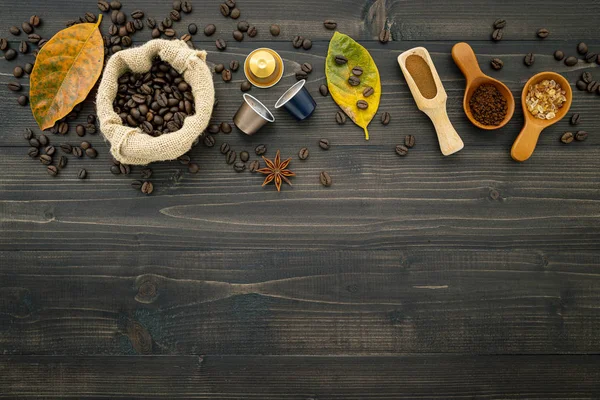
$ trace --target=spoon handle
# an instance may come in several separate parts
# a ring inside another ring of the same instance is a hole
[[[484,75],[480,68],[475,54],[471,46],[464,42],[460,42],[453,46],[452,51],[452,58],[467,80],[467,86],[476,78]]]
[[[516,161],[523,162],[530,158],[534,151],[538,141],[539,136],[543,129],[540,125],[533,124],[526,119],[525,124],[522,130],[515,140],[511,149],[511,157]]]
[[[448,156],[461,150],[465,145],[451,123],[447,114],[445,102],[439,107],[432,109],[425,110],[425,112],[429,117],[434,125],[437,135],[441,151],[444,156]]]

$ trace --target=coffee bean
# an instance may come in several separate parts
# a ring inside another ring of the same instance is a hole
[[[215,73],[219,73],[220,74],[225,69],[224,64],[217,64],[216,66],[215,64],[214,71]]]
[[[87,176],[87,171],[83,168],[79,170],[77,176],[78,179],[85,179]]]
[[[588,47],[586,43],[582,42],[580,42],[577,46],[577,52],[582,55],[585,55],[588,51]]]
[[[329,30],[335,30],[337,27],[337,23],[333,20],[325,20],[324,23],[324,27]]]
[[[236,1],[234,0],[225,0],[225,4],[231,8],[231,9],[235,7],[236,5]]]
[[[33,27],[27,22],[23,22],[21,26],[21,30],[22,29],[24,33],[29,34],[31,34],[33,31]]]
[[[338,111],[335,117],[337,124],[342,125],[346,123],[347,118],[345,113],[341,111]]]
[[[275,36],[279,36],[281,30],[280,29],[279,25],[271,25],[270,30],[271,35],[277,37]]]
[[[245,163],[246,162],[249,160],[249,153],[247,151],[243,151],[239,153],[239,157],[241,161]]]
[[[242,92],[246,92],[252,89],[252,85],[249,81],[245,81],[241,83],[240,88]]]
[[[32,130],[28,128],[25,128],[24,130],[23,137],[27,140],[29,141],[30,139],[34,138],[34,134]]]
[[[16,51],[12,49],[8,49],[4,54],[5,59],[9,61],[15,59],[17,55]]]
[[[33,64],[27,62],[23,68],[25,72],[26,73],[30,75],[33,69]]]
[[[501,29],[495,29],[492,34],[492,38],[494,41],[498,41],[502,40],[503,34],[503,30]]]
[[[227,153],[226,158],[226,163],[230,165],[234,163],[236,160],[237,156],[235,151],[231,150]]]
[[[232,80],[232,72],[228,69],[226,69],[222,71],[221,75],[224,82],[228,82]]]
[[[312,72],[313,68],[311,64],[309,63],[303,63],[301,66],[302,71],[303,71],[308,74],[310,74]]]
[[[176,159],[180,162],[180,164],[184,165],[188,165],[191,161],[191,159],[189,155],[184,154]]]
[[[404,143],[407,148],[411,148],[414,147],[416,141],[414,136],[412,135],[406,135],[405,138]]]
[[[34,137],[33,137],[29,139],[29,144],[32,146],[37,148],[41,146],[40,141]]]
[[[220,147],[220,151],[223,155],[227,154],[230,150],[230,147],[228,143],[224,142]]]
[[[330,176],[327,172],[323,171],[320,174],[319,179],[321,184],[326,187],[330,187],[332,183],[332,180]]]
[[[593,79],[593,77],[591,73],[586,71],[582,74],[581,79],[582,80],[586,83],[590,83]]]
[[[572,125],[578,125],[580,122],[581,118],[579,113],[575,113],[571,116],[570,123]]]
[[[9,32],[14,35],[16,36],[20,35],[21,32],[19,28],[15,26],[11,26],[9,29]]]
[[[86,12],[84,17],[85,21],[89,23],[95,23],[97,18],[96,18],[95,14],[88,12]]]
[[[230,66],[230,70],[235,72],[236,71],[239,69],[239,61],[235,60],[232,60],[229,65]]]
[[[368,97],[372,95],[374,93],[374,89],[373,88],[369,86],[370,87],[366,87],[363,91],[363,95],[364,97]]]
[[[233,32],[233,37],[236,41],[240,42],[243,41],[244,35],[241,31],[237,30]]]
[[[397,145],[395,148],[396,153],[400,156],[406,156],[408,153],[408,147],[407,147],[404,145]]]
[[[84,153],[82,149],[79,147],[74,146],[72,150],[72,153],[75,157],[80,158],[82,157]]]
[[[302,148],[301,148],[298,154],[299,159],[302,160],[306,160],[309,156],[309,152],[308,148],[304,147]]]
[[[164,34],[168,37],[175,37],[177,34],[175,30],[171,28],[166,28]]]
[[[36,147],[30,147],[28,151],[28,155],[32,158],[34,158],[38,156],[39,154],[39,149]]]
[[[588,135],[589,134],[585,131],[577,131],[575,135],[575,140],[579,141],[583,141],[587,139]]]
[[[237,25],[237,30],[243,33],[248,31],[249,27],[249,23],[246,21],[239,21]]]
[[[26,41],[21,41],[18,49],[21,54],[24,54],[28,52],[29,51],[29,47]]]
[[[222,122],[220,125],[220,131],[226,134],[228,134],[232,132],[232,127],[229,123],[225,122]]]
[[[305,81],[308,77],[308,74],[304,71],[302,70],[295,72],[295,76],[298,81],[304,79]]]
[[[153,172],[151,168],[143,168],[140,173],[142,178],[142,179],[146,180],[151,178]]]
[[[120,2],[116,0],[114,0],[110,2],[110,8],[113,10],[120,10],[122,6]]]
[[[319,140],[319,147],[324,150],[329,150],[330,148],[330,143],[328,139],[327,139],[324,138]]]
[[[118,165],[121,174],[125,175],[129,175],[131,172],[131,168],[129,165],[125,164],[119,164],[119,167]]]
[[[390,31],[384,28],[381,31],[378,38],[380,43],[384,44],[390,41],[391,39],[391,35]]]
[[[245,171],[246,167],[246,164],[243,162],[241,161],[239,161],[234,163],[234,170],[239,173]]]
[[[121,11],[118,11],[116,17],[116,23],[120,25],[122,25],[126,23],[127,18],[125,14]]]
[[[368,103],[364,100],[358,100],[356,104],[357,108],[361,110],[366,110],[368,107]]]
[[[312,41],[309,39],[304,39],[303,43],[302,41],[302,46],[304,50],[308,50],[312,48]]]
[[[12,91],[19,91],[22,89],[22,85],[20,83],[16,82],[9,82],[7,85],[8,89]]]
[[[8,47],[9,43],[8,42],[5,38],[0,38],[0,49],[1,51],[5,51]]]
[[[319,86],[319,91],[322,96],[326,96],[330,93],[329,92],[327,85],[323,84]]]
[[[76,134],[80,137],[81,137],[85,136],[86,132],[86,130],[84,126],[80,124],[76,126]]]
[[[555,60],[559,61],[563,60],[565,56],[563,51],[559,50],[557,50],[554,52],[554,56]]]
[[[528,53],[524,58],[524,64],[528,66],[529,66],[533,65],[535,61],[535,57],[533,53]]]
[[[73,150],[73,147],[69,144],[65,144],[67,143],[60,145],[61,150],[66,154],[71,154]]]
[[[215,43],[217,49],[221,51],[225,50],[227,48],[227,44],[225,40],[221,39],[217,39]]]
[[[207,132],[211,134],[215,134],[219,133],[220,129],[220,125],[216,124],[210,124],[207,128]]]
[[[225,17],[229,16],[231,12],[230,8],[225,4],[224,3],[220,5],[220,10],[221,14]]]
[[[110,5],[107,1],[101,0],[99,0],[97,4],[100,11],[105,12],[109,11],[110,9]]]
[[[494,70],[499,70],[503,68],[503,62],[501,59],[497,58],[493,58],[491,61],[491,65]]]
[[[351,76],[348,79],[348,83],[352,86],[356,86],[360,85],[360,79],[357,77],[353,75],[349,75]]]
[[[302,47],[302,42],[303,44],[304,38],[301,36],[295,36],[292,41],[292,43],[294,48],[298,48]]]
[[[259,156],[260,156],[266,153],[267,149],[267,147],[263,144],[259,144],[255,149],[255,154]]]
[[[45,154],[40,156],[40,162],[45,165],[48,165],[52,163],[52,157],[49,155]]]
[[[157,24],[156,19],[149,17],[146,19],[146,23],[149,28],[153,29],[157,27]]]
[[[361,76],[363,73],[363,69],[359,66],[355,66],[351,71],[353,75],[357,76]]]
[[[140,189],[143,194],[149,195],[153,192],[154,188],[152,183],[148,181],[144,181]]]
[[[93,148],[89,148],[85,150],[85,154],[89,157],[92,158],[96,158],[98,154],[96,150]]]
[[[90,143],[86,141],[85,141],[81,143],[80,146],[83,150],[86,150],[92,147],[91,143]]]
[[[240,17],[241,13],[239,9],[238,8],[234,8],[231,10],[230,17],[233,19],[238,19]]]
[[[204,34],[207,36],[212,36],[216,31],[216,26],[213,24],[208,24],[204,29]]]
[[[544,39],[548,37],[550,33],[548,29],[544,28],[542,28],[537,31],[537,36],[540,38]]]
[[[50,165],[47,167],[47,171],[50,176],[54,176],[53,177],[58,175],[58,170],[56,166]]]
[[[121,174],[120,166],[118,165],[112,165],[110,168],[110,172],[115,175],[117,175]]]
[[[44,150],[47,155],[52,156],[54,155],[56,150],[54,146],[50,145],[44,149]]]
[[[135,190],[141,190],[143,183],[142,181],[134,181],[129,185]]]
[[[215,144],[215,140],[213,136],[211,135],[205,135],[203,139],[203,142],[206,147],[213,147]]]
[[[22,106],[26,106],[28,103],[28,97],[24,95],[22,95],[17,98],[17,100],[18,104]]]
[[[345,64],[349,61],[348,60],[345,56],[341,55],[337,55],[336,54],[335,59],[336,64],[341,65]]]
[[[257,172],[260,168],[260,162],[257,160],[253,160],[249,165],[249,171],[253,173]]]
[[[598,57],[598,54],[593,52],[588,52],[585,57],[586,62],[588,63],[592,63],[596,61]]]
[[[192,23],[188,25],[188,31],[190,35],[195,35],[197,33],[198,29],[197,25],[193,23]]]
[[[580,90],[587,90],[587,83],[581,80],[578,80],[576,83],[576,87]]]
[[[193,8],[192,7],[192,3],[189,1],[183,1],[182,6],[181,12],[182,11],[187,14],[191,13]]]
[[[383,125],[387,125],[390,123],[391,117],[390,113],[388,112],[383,112],[381,116],[381,122]]]
[[[586,88],[589,93],[593,93],[597,91],[600,85],[597,81],[591,81],[587,86],[587,88]]]
[[[561,136],[560,141],[563,143],[567,144],[571,143],[574,139],[574,134],[571,132],[566,132]]]
[[[60,156],[58,161],[57,166],[60,169],[64,169],[66,166],[68,162],[68,158],[64,156]]]
[[[45,147],[46,146],[49,144],[49,140],[47,136],[43,134],[38,137],[38,138],[40,145],[41,146]]]
[[[252,38],[256,36],[258,32],[256,27],[255,26],[251,26],[250,28],[249,26],[248,33],[247,31],[248,36]]]
[[[506,20],[504,19],[498,19],[494,21],[493,27],[496,29],[503,29],[506,25]]]

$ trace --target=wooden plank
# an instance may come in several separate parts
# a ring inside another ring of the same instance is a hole
[[[241,357],[195,356],[160,357],[61,357],[5,356],[0,358],[0,397],[7,398],[107,398],[161,398],[242,399],[343,400],[430,398],[457,399],[471,398],[492,399],[595,399],[600,393],[598,356],[472,356],[420,355],[392,357],[276,357],[254,356]]]
[[[413,352],[442,352],[492,354],[559,353],[599,353],[600,349],[595,333],[600,329],[597,307],[600,296],[599,256],[597,250],[557,251],[505,250],[501,251],[425,250],[410,247],[393,251],[264,251],[164,252],[159,256],[154,252],[59,251],[55,252],[2,252],[3,267],[0,271],[0,344],[5,354],[221,354],[326,355],[379,354],[396,355]]]

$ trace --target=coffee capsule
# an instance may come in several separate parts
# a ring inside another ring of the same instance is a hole
[[[278,109],[282,107],[286,109],[293,117],[300,121],[305,119],[312,115],[316,108],[316,102],[305,87],[306,81],[304,79],[297,82],[284,93],[275,104],[275,108]]]
[[[244,72],[248,81],[258,88],[268,88],[274,86],[280,80],[283,75],[284,69],[283,61],[279,54],[273,50],[268,48],[260,48],[251,52],[247,57],[244,63]]]
[[[275,119],[270,110],[258,100],[247,93],[242,96],[244,101],[234,116],[233,121],[237,128],[247,135],[254,135],[263,126],[268,122],[273,123]]]

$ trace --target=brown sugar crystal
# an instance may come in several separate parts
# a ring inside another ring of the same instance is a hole
[[[437,94],[437,87],[430,68],[426,61],[421,57],[417,55],[410,55],[406,60],[405,64],[406,68],[415,82],[422,96],[428,99],[433,99]]]
[[[475,120],[484,125],[493,126],[500,125],[507,115],[508,108],[506,99],[494,85],[490,84],[481,84],[474,92],[469,102],[470,109]]]

